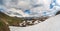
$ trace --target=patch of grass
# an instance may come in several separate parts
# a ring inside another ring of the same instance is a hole
[[[4,23],[0,22],[0,27],[4,25],[2,24]]]

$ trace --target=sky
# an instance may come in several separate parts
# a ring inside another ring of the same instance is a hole
[[[18,1],[14,0],[13,1],[11,0],[0,0],[0,11],[1,11],[6,14],[13,17],[15,16],[20,17],[34,17],[47,16],[54,16],[56,12],[57,12],[60,7],[60,0],[16,0]],[[52,12],[52,10],[53,10],[53,11]],[[16,13],[16,14],[15,15],[15,13]],[[20,15],[19,16],[19,14],[20,14]]]

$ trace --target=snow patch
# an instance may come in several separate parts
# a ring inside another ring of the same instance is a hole
[[[19,27],[9,26],[11,31],[60,31],[60,18],[59,20],[60,16],[60,15],[59,15],[52,17],[43,22],[39,23],[39,24],[27,27]]]

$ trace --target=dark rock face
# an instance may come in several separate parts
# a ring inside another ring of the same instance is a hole
[[[8,26],[5,22],[0,19],[0,31],[10,31]]]
[[[56,15],[60,14],[60,12],[59,10],[56,14]]]

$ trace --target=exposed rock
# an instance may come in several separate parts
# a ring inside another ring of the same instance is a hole
[[[56,15],[60,14],[60,12],[59,10],[56,14]]]

